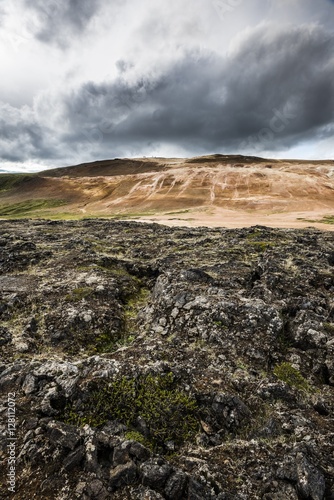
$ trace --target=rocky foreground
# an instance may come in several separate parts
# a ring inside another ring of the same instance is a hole
[[[258,226],[245,229],[169,228],[163,226],[98,220],[71,222],[21,220],[1,222],[0,251],[0,326],[1,457],[1,498],[30,499],[157,499],[273,499],[334,499],[334,233],[313,230],[277,230]],[[15,460],[14,492],[9,491],[9,456]],[[15,426],[9,426],[14,413],[8,409],[15,408]],[[15,446],[9,447],[13,430],[16,438]]]

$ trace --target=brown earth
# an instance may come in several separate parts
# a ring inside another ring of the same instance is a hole
[[[189,159],[144,158],[140,159],[116,159],[45,171],[31,177],[14,188],[0,193],[0,205],[22,202],[33,199],[62,199],[65,203],[62,207],[48,211],[54,216],[58,213],[88,216],[130,216],[139,220],[159,222],[169,225],[244,227],[258,224],[267,226],[300,228],[312,225],[324,229],[333,229],[331,225],[321,223],[322,217],[334,215],[334,161],[269,160],[255,157],[214,155]]]

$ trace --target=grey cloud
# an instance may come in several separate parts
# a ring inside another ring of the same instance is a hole
[[[112,84],[98,85],[91,83],[84,86],[66,102],[66,117],[73,129],[66,137],[67,141],[80,141],[89,136],[93,143],[94,134],[101,147],[112,154],[113,147],[123,145],[125,151],[128,143],[140,147],[149,143],[171,143],[189,150],[221,151],[225,148],[238,148],[257,141],[273,150],[293,144],[315,134],[326,134],[326,127],[334,121],[333,40],[321,27],[302,27],[279,30],[274,25],[266,25],[256,30],[247,37],[236,51],[226,58],[213,54],[188,53],[157,79],[142,81],[136,87],[128,84],[123,76]],[[143,100],[135,99],[140,90]]]
[[[57,153],[57,149],[53,143],[52,135],[51,131],[40,125],[36,120],[32,112],[28,107],[16,108],[0,102],[0,141],[1,159],[16,162],[22,162],[29,158],[47,159],[59,157]]]
[[[85,31],[91,20],[98,11],[101,5],[101,0],[24,0],[25,6],[36,14],[36,19],[31,25],[35,35],[40,41],[47,43],[55,43],[62,47],[66,47],[69,41],[79,34]]]
[[[148,155],[160,145],[172,145],[189,153],[220,152],[245,152],[250,149],[272,151],[283,150],[304,141],[325,138],[333,134],[334,122],[333,40],[325,30],[319,27],[278,28],[273,25],[265,25],[246,35],[238,48],[227,57],[207,52],[187,52],[179,61],[172,64],[158,76],[144,78],[134,83],[127,82],[127,62],[119,64],[120,75],[115,81],[101,84],[90,82],[62,96],[49,112],[62,110],[57,122],[50,120],[49,129],[42,128],[36,120],[26,118],[15,125],[0,126],[0,134],[10,134],[10,140],[17,143],[16,135],[26,141],[22,159],[29,151],[42,158],[62,158],[67,163],[117,156]]]

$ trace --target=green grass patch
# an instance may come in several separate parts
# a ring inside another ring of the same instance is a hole
[[[45,199],[32,199],[21,202],[10,204],[0,205],[0,217],[11,217],[31,215],[36,211],[43,211],[41,210],[56,208],[67,203],[63,200],[51,199],[49,200]]]
[[[9,173],[7,174],[0,174],[0,192],[8,191],[19,186],[19,185],[32,178],[35,174],[13,174]]]
[[[323,217],[322,222],[326,224],[334,224],[334,215],[328,215]]]
[[[296,219],[299,220],[311,223],[317,223],[330,224],[334,224],[334,215],[327,215],[320,219],[310,219],[300,218]]]
[[[125,331],[131,336],[136,333],[137,327],[137,319],[139,310],[147,304],[150,296],[150,292],[146,287],[141,287],[136,294],[132,295],[127,301],[124,310]]]
[[[135,432],[135,439],[149,444],[154,449],[166,449],[166,444],[171,440],[178,446],[187,441],[193,440],[198,430],[198,409],[196,401],[190,396],[177,387],[172,372],[157,376],[151,374],[143,375],[138,378],[119,377],[109,383],[105,381],[99,382],[99,387],[86,392],[85,397],[79,399],[79,402],[67,405],[62,419],[67,423],[81,426],[87,424],[94,427],[102,425],[111,420],[116,420],[126,425],[129,431]],[[138,429],[138,418],[144,423],[146,429],[144,433]]]

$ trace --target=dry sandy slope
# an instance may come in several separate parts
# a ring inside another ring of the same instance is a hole
[[[7,194],[7,200],[18,201],[30,198],[63,198],[68,204],[66,211],[88,215],[95,214],[103,216],[131,214],[143,220],[161,222],[173,225],[198,225],[239,227],[257,224],[280,227],[304,227],[312,224],[301,219],[315,220],[334,213],[334,161],[311,161],[268,160],[249,157],[214,155],[206,157],[189,159],[166,159],[162,158],[126,160],[111,160],[48,171],[40,174],[26,187],[22,186],[14,192]],[[330,225],[318,224],[320,228],[331,229]]]

